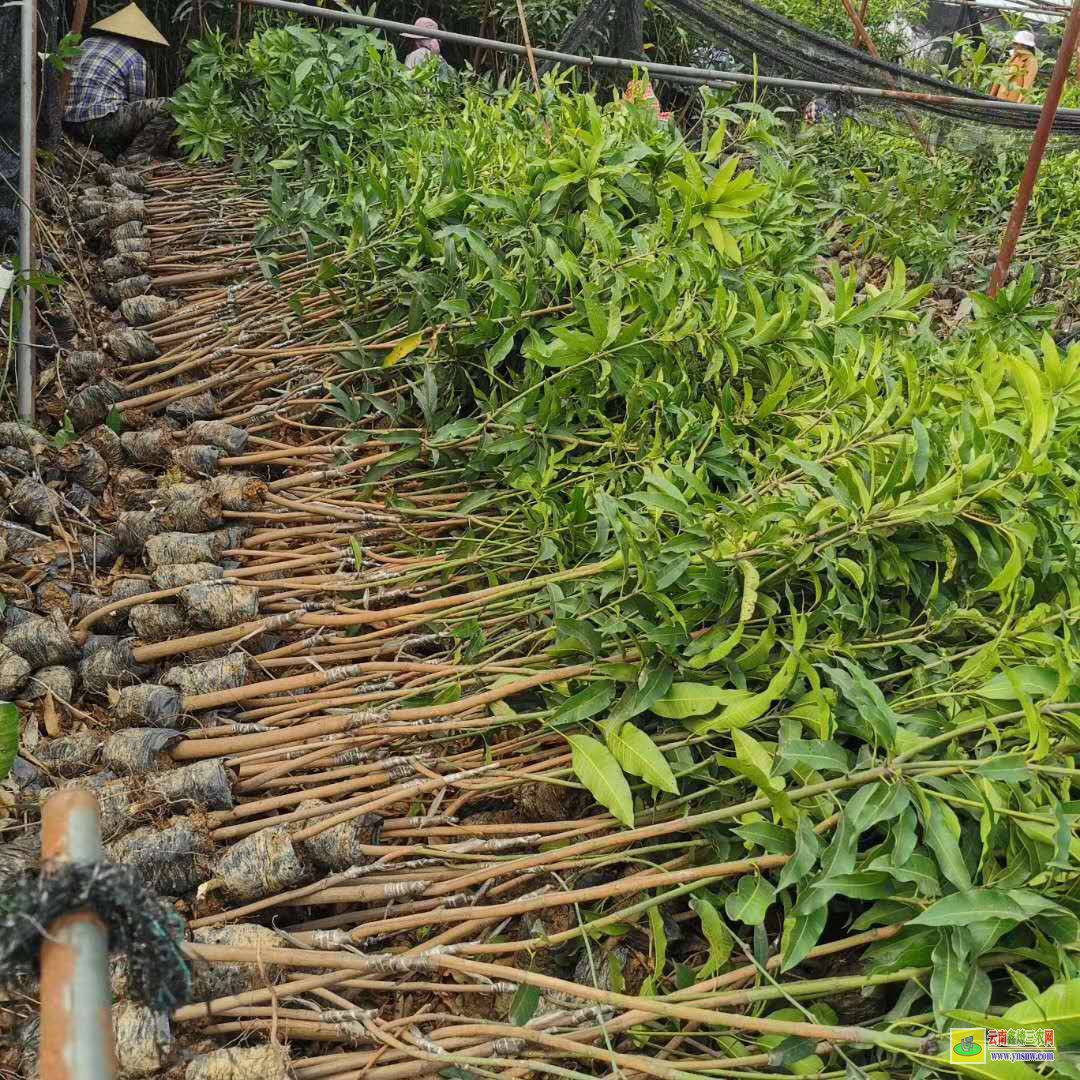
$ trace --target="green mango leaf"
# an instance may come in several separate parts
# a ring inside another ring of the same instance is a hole
[[[577,777],[599,804],[609,810],[617,820],[628,827],[633,827],[634,817],[632,793],[618,762],[609,750],[597,740],[585,735],[567,736],[572,749],[572,768]]]
[[[1023,1001],[1009,1008],[1001,1019],[1003,1027],[1053,1027],[1058,1045],[1072,1046],[1080,1043],[1080,978],[1054,984],[1030,1000]]]
[[[734,689],[717,687],[709,684],[686,682],[671,683],[663,696],[653,702],[650,708],[653,713],[663,718],[680,720],[709,713],[721,705],[747,696],[745,691]]]
[[[674,795],[679,795],[678,785],[670,767],[660,750],[649,736],[630,722],[620,724],[604,723],[604,733],[608,748],[625,771],[643,779],[654,787]]]
[[[520,984],[510,1004],[509,1015],[510,1023],[516,1026],[524,1026],[535,1014],[540,1002],[540,988],[535,986]]]
[[[704,896],[699,894],[692,897],[689,903],[700,919],[703,933],[709,946],[709,959],[702,977],[710,977],[727,964],[733,949],[734,943],[731,935],[725,926],[714,905]]]
[[[0,702],[0,780],[4,779],[11,771],[18,753],[20,737],[20,714],[17,706],[12,702]]]
[[[581,691],[573,695],[558,706],[553,714],[552,719],[561,723],[574,724],[593,716],[607,708],[614,697],[614,684],[610,682],[597,682],[591,684]]]
[[[1031,665],[1021,665],[1010,669],[1008,673],[1001,671],[977,689],[974,693],[989,700],[1014,701],[1019,700],[1018,691],[1037,699],[1049,697],[1054,693],[1058,683],[1058,673],[1053,669]]]
[[[741,877],[736,890],[725,899],[725,909],[729,917],[749,925],[759,925],[764,921],[767,911],[776,898],[776,889],[762,875],[748,874]]]
[[[653,707],[656,702],[667,694],[672,685],[673,671],[668,665],[664,664],[645,669],[638,675],[636,685],[628,689],[612,710],[609,718],[613,723],[626,721]]]
[[[911,920],[910,925],[920,925],[946,927],[951,926],[963,926],[973,922],[996,918],[1021,920],[1025,919],[1025,911],[1008,893],[1001,889],[988,888],[962,891],[950,895],[938,901]]]
[[[930,804],[929,820],[925,824],[925,839],[933,851],[943,875],[958,889],[962,891],[970,890],[972,886],[970,874],[962,856],[959,845],[960,827],[955,814],[949,807],[933,799]]]
[[[807,814],[800,814],[798,823],[795,854],[782,869],[778,882],[778,889],[783,889],[799,882],[810,872],[816,862],[820,848],[820,841]]]
[[[828,906],[824,905],[804,915],[790,914],[785,918],[781,942],[782,966],[781,970],[785,972],[797,966],[816,945],[824,929],[828,915]]]

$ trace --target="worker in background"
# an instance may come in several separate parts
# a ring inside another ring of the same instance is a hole
[[[404,34],[405,39],[415,42],[415,46],[405,57],[404,64],[407,69],[412,69],[433,60],[443,62],[441,56],[441,42],[436,38],[426,37],[421,34]],[[434,19],[427,17],[421,17],[416,20],[414,24],[419,30],[439,30],[438,24]]]
[[[623,97],[624,101],[633,104],[645,104],[652,108],[661,122],[665,122],[671,119],[672,113],[661,110],[660,104],[651,85],[647,79],[633,79],[628,84]]]
[[[175,125],[167,109],[167,98],[147,98],[147,64],[138,47],[148,44],[167,46],[168,42],[136,4],[131,3],[116,13],[92,25],[88,36],[84,39],[72,76],[63,122],[74,136],[111,156],[125,151],[130,155],[164,149]]]
[[[1038,60],[1035,54],[1035,44],[1034,35],[1029,31],[1020,31],[1014,36],[1011,52],[1006,65],[1004,82],[994,84],[990,92],[991,96],[1003,101],[1020,102],[1026,100],[1028,93],[1034,84],[1038,70]]]

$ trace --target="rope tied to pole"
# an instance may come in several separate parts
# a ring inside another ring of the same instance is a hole
[[[134,868],[106,863],[61,863],[44,866],[40,872],[24,871],[5,881],[0,891],[0,979],[11,986],[36,971],[40,947],[50,925],[63,916],[76,912],[92,912],[108,927],[110,949],[127,958],[130,997],[156,1011],[166,1012],[185,1004],[192,994],[189,965],[182,950],[185,923],[178,913],[139,880]]]

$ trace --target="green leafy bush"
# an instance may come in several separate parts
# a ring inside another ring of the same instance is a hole
[[[674,792],[701,833],[692,858],[779,857],[775,870],[696,890],[691,906],[709,946],[708,974],[725,968],[734,940],[779,939],[786,985],[801,986],[807,954],[822,937],[904,924],[866,954],[862,978],[911,983],[877,1029],[881,1051],[897,1022],[926,1032],[1018,1001],[1007,964],[1040,989],[1077,977],[1076,803],[1071,801],[1080,704],[1077,445],[1080,416],[1080,348],[1059,349],[1046,334],[1029,277],[994,301],[979,300],[968,331],[940,341],[922,309],[931,286],[912,283],[902,260],[876,282],[823,262],[840,213],[877,250],[919,249],[919,236],[888,228],[891,198],[912,205],[944,165],[906,166],[881,200],[871,179],[836,179],[814,140],[791,144],[765,110],[707,102],[692,145],[646,108],[599,102],[548,79],[540,104],[528,88],[441,80],[435,67],[405,73],[382,42],[360,32],[286,28],[259,35],[238,55],[215,39],[201,47],[177,107],[186,145],[198,155],[236,154],[245,173],[268,188],[269,217],[259,245],[269,275],[278,251],[300,244],[323,263],[317,283],[354,299],[333,412],[343,422],[402,447],[361,493],[397,466],[411,483],[464,485],[471,526],[449,555],[508,585],[499,612],[526,628],[490,642],[475,622],[451,624],[468,660],[515,647],[544,665],[574,657],[573,682],[516,699],[502,723],[542,723],[565,734],[576,780],[628,827]],[[654,991],[682,984],[660,920],[651,918]],[[962,229],[974,213],[942,196]],[[943,250],[920,269],[937,274]]]

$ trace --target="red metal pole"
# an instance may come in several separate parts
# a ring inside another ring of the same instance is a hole
[[[97,915],[84,910],[61,916],[50,925],[41,949],[40,972],[41,1019],[39,1068],[41,1080],[113,1080],[117,1073],[112,1025],[109,974],[108,931]],[[81,787],[56,791],[45,803],[42,814],[42,872],[65,862],[93,864],[103,859],[98,804],[92,792]]]
[[[69,32],[73,34],[82,34],[89,0],[77,0]],[[67,94],[70,86],[71,76],[70,69],[63,71],[60,83],[61,110],[66,109]]]
[[[996,264],[991,276],[988,293],[992,297],[996,296],[1007,276],[1041,165],[1073,57],[1080,39],[1080,0],[1074,0],[1035,133],[1033,137],[1025,170],[1020,183],[1013,209],[1003,235]]]

